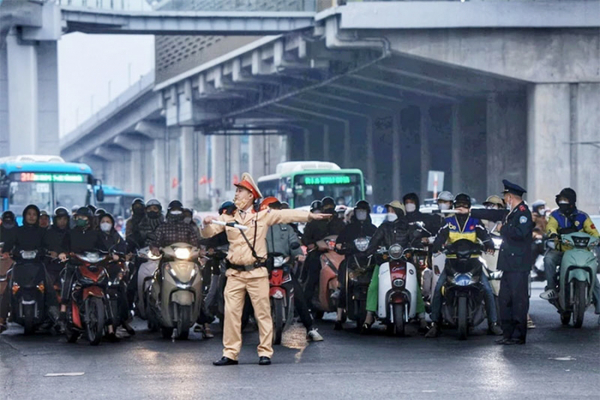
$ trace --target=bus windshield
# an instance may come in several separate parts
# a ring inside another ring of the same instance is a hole
[[[299,174],[294,177],[294,207],[298,207],[309,206],[315,200],[320,200],[324,197],[328,196],[333,198],[338,205],[354,206],[355,203],[363,198],[361,179],[360,174],[328,174]]]

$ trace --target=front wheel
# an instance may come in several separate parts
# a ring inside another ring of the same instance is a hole
[[[28,305],[24,307],[23,314],[23,319],[24,335],[28,336],[34,334],[35,330],[34,321],[35,316],[34,313],[34,305]]]
[[[177,339],[184,340],[188,339],[189,335],[189,331],[192,325],[191,320],[191,306],[179,306],[178,309],[179,316],[178,314],[177,329]]]
[[[283,299],[272,299],[272,315],[274,332],[273,333],[273,344],[277,345],[281,344],[282,337],[283,333],[284,321],[284,314],[285,310],[284,308]]]
[[[104,303],[102,299],[98,297],[89,297],[86,301],[85,313],[86,319],[86,331],[90,345],[98,345],[100,342],[103,336],[105,321],[105,314]]]
[[[585,311],[587,304],[586,300],[587,288],[587,282],[583,281],[576,281],[574,287],[574,293],[573,316],[573,324],[575,328],[581,328],[584,318]]]
[[[395,336],[401,337],[405,336],[405,308],[403,304],[394,304],[393,307],[394,329]]]
[[[458,330],[458,336],[459,340],[465,340],[467,337],[468,331],[467,308],[467,297],[459,297],[458,302],[458,316],[457,320]]]

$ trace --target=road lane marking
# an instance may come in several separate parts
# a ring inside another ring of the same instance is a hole
[[[51,377],[76,376],[83,376],[84,374],[84,372],[68,372],[66,373],[48,373],[44,376],[47,377]]]

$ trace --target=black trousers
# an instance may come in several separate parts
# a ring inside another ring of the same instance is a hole
[[[321,252],[315,250],[307,254],[304,267],[307,275],[304,295],[304,299],[309,302],[313,299],[314,292],[319,283],[321,267],[321,262],[320,260]]]
[[[527,331],[527,317],[529,306],[529,298],[528,294],[529,280],[529,271],[520,272],[514,272],[504,271],[501,281],[499,296],[499,303],[500,319],[505,338],[514,338],[526,340]]]
[[[302,323],[308,331],[313,327],[313,320],[311,315],[309,311],[309,308],[303,293],[302,288],[295,276],[291,275],[292,279],[291,282],[284,284],[285,289],[289,291],[293,286],[294,292],[294,306],[297,313]]]

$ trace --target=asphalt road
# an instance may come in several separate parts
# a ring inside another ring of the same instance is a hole
[[[448,330],[439,339],[426,339],[414,332],[407,338],[388,337],[381,328],[366,336],[358,335],[349,321],[344,332],[333,331],[331,320],[318,324],[325,342],[306,344],[304,329],[298,325],[286,333],[283,345],[276,348],[272,366],[259,367],[255,348],[258,342],[257,332],[247,331],[239,366],[215,367],[210,363],[221,356],[220,333],[215,339],[205,340],[193,333],[188,341],[165,340],[145,330],[143,321],[136,321],[137,335],[115,344],[107,343],[92,348],[83,339],[74,345],[66,343],[64,337],[41,334],[25,338],[19,326],[13,325],[0,338],[0,399],[66,399],[70,398],[159,399],[351,399],[385,398],[396,399],[513,399],[600,398],[600,330],[597,316],[589,308],[582,328],[562,327],[555,309],[539,298],[541,284],[534,285],[530,312],[538,327],[530,331],[527,345],[499,346],[494,344],[495,337],[487,336],[483,325],[465,341],[458,341],[454,331]],[[46,376],[73,372],[76,376]]]

